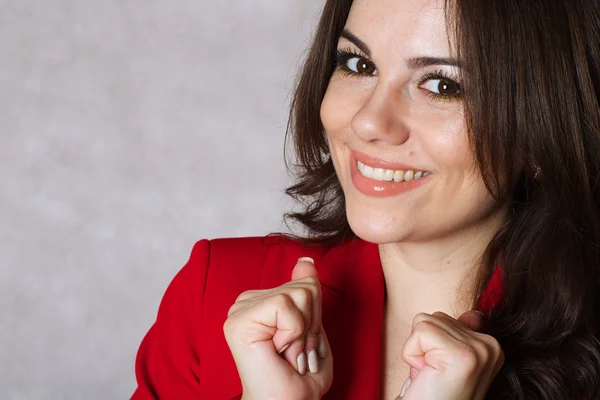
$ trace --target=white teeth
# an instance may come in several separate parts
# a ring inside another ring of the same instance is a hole
[[[394,171],[392,170],[385,170],[384,177],[382,178],[386,181],[391,182],[394,178]]]
[[[374,168],[357,161],[358,169],[362,175],[368,178],[380,181],[397,182],[405,181],[408,182],[412,180],[427,177],[431,173],[424,171],[419,171],[409,170],[405,171],[401,170],[390,170],[379,168]]]
[[[394,180],[395,182],[399,182],[403,180],[404,178],[404,171],[400,170],[398,170],[394,172]]]
[[[373,171],[372,179],[383,181],[384,175],[384,170],[381,168],[374,168]]]
[[[369,166],[364,165],[361,172],[364,176],[368,178],[372,178],[373,176],[373,168]]]

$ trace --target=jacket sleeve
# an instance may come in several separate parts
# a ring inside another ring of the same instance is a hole
[[[189,260],[175,277],[168,287],[161,302],[156,320],[144,338],[137,353],[135,371],[138,386],[131,400],[170,399],[182,400],[199,398],[200,390],[199,374],[200,362],[198,349],[202,339],[201,315],[210,255],[210,241],[204,240],[195,244]]]

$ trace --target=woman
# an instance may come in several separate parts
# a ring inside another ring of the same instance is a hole
[[[138,389],[132,398],[281,399],[484,399],[595,399],[600,397],[599,311],[600,221],[600,3],[578,0],[431,1],[427,0],[328,0],[293,99],[290,126],[297,152],[298,182],[287,192],[305,204],[303,211],[289,215],[309,230],[304,240],[276,236],[198,242],[189,261],[166,292],[156,322],[141,345],[137,362]]]

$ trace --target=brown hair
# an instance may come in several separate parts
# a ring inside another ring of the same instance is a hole
[[[510,205],[508,219],[487,247],[477,301],[495,266],[501,262],[504,294],[501,301],[488,316],[484,330],[499,341],[506,355],[506,362],[490,388],[488,398],[535,399],[594,399],[600,396],[600,343],[599,339],[600,281],[600,2],[580,0],[507,0],[501,1],[447,0],[448,28],[463,69],[462,73],[465,113],[473,151],[487,187],[500,203]],[[285,215],[288,220],[299,222],[307,231],[304,242],[337,242],[354,236],[346,220],[344,197],[333,167],[320,117],[320,106],[333,71],[336,46],[352,5],[352,0],[328,0],[325,6],[293,97],[288,132],[296,152],[294,170],[299,180],[285,192],[303,205],[303,210]]]

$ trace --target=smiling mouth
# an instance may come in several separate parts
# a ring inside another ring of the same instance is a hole
[[[357,160],[357,168],[360,174],[367,178],[379,181],[388,182],[408,182],[426,177],[431,173],[427,171],[413,170],[395,170],[371,167]]]

